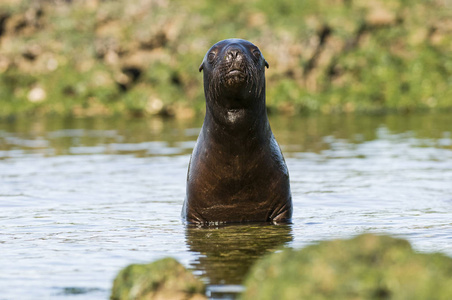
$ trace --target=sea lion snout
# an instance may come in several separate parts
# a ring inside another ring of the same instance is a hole
[[[226,49],[226,53],[225,57],[227,61],[231,62],[236,61],[241,61],[243,58],[243,51],[238,45],[234,44],[232,44]]]
[[[225,86],[230,87],[234,87],[246,83],[247,73],[250,73],[246,70],[250,69],[249,62],[246,58],[246,54],[247,55],[239,44],[234,43],[229,45],[223,50],[223,54],[222,59],[219,64],[219,68],[223,73]]]

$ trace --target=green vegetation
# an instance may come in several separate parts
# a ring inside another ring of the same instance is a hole
[[[114,281],[110,300],[123,300],[134,299],[138,300],[153,299],[181,299],[204,300],[205,287],[203,282],[198,279],[182,265],[173,258],[165,258],[146,265],[135,264],[130,265],[120,271]]]
[[[325,241],[316,245],[312,245],[300,250],[287,249],[281,252],[266,257],[254,265],[245,283],[246,289],[242,299],[373,299],[450,299],[452,295],[452,259],[444,255],[438,254],[422,254],[414,252],[407,241],[386,236],[378,236],[367,234],[348,240]]]
[[[15,115],[45,115],[50,114],[84,116],[126,114],[137,116],[157,114],[187,117],[203,111],[204,101],[201,76],[197,70],[205,53],[212,44],[225,38],[236,37],[247,39],[259,46],[270,65],[267,75],[267,103],[271,111],[294,113],[317,111],[326,113],[339,112],[367,112],[441,110],[452,108],[452,10],[449,2],[436,0],[398,1],[380,0],[272,1],[268,0],[240,1],[195,1],[120,0],[114,1],[86,0],[75,1],[21,0],[7,0],[0,3],[0,117]]]

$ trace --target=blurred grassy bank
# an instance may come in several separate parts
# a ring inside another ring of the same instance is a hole
[[[255,0],[244,3],[240,1],[120,0],[66,0],[3,0],[0,4],[0,117],[23,115],[45,115],[50,114],[84,116],[126,114],[136,116],[159,114],[189,117],[202,112],[204,108],[202,76],[197,70],[205,53],[212,44],[225,38],[236,37],[247,39],[259,46],[270,65],[267,75],[267,103],[270,111],[294,114],[304,112],[390,112],[452,109],[452,2],[448,0],[327,0],[323,1]]]

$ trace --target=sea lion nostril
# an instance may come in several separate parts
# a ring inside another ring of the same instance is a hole
[[[227,50],[227,54],[228,58],[233,59],[237,59],[240,55],[241,57],[241,50],[235,47],[232,47]]]

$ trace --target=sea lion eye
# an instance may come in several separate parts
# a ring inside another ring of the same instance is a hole
[[[208,55],[207,59],[209,63],[212,63],[214,61],[216,54],[214,52],[210,52]]]
[[[260,58],[261,54],[261,53],[258,49],[254,49],[256,50],[253,50],[253,54],[256,58]]]

